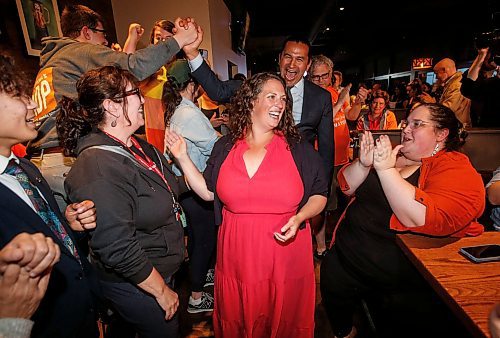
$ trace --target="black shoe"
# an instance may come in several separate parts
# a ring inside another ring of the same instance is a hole
[[[322,252],[321,253],[317,251],[314,252],[314,258],[320,261],[327,255],[328,251],[327,249]]]

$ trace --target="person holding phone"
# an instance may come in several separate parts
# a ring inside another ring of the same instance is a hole
[[[396,234],[401,232],[444,237],[479,236],[485,229],[476,220],[483,213],[485,205],[485,192],[481,178],[466,156],[457,150],[463,145],[466,134],[461,123],[449,108],[438,104],[422,104],[413,110],[403,124],[401,143],[393,148],[387,135],[382,135],[375,143],[370,132],[366,131],[361,137],[359,158],[341,169],[338,176],[340,188],[349,196],[355,196],[338,225],[330,252],[325,258],[321,266],[321,284],[322,299],[335,335],[339,337],[352,336],[354,332],[352,316],[362,297],[367,294],[405,289],[414,291],[426,284],[394,241]]]
[[[322,211],[325,206],[328,189],[328,179],[324,173],[321,158],[309,143],[301,138],[294,124],[290,99],[285,88],[285,81],[279,76],[269,73],[259,73],[245,81],[234,98],[230,113],[230,134],[221,138],[215,145],[203,175],[189,158],[185,140],[174,133],[167,135],[166,144],[181,167],[191,188],[205,200],[214,200],[216,223],[220,225],[218,236],[215,287],[214,329],[216,337],[281,337],[312,338],[314,334],[315,282],[310,226],[301,224]]]

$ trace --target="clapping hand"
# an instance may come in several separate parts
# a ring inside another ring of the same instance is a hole
[[[170,131],[168,127],[165,131],[165,145],[167,150],[177,159],[185,155],[187,155],[187,146],[185,141],[184,138],[173,131]]]
[[[368,131],[364,131],[360,138],[360,144],[359,161],[362,166],[368,168],[372,166],[373,165],[374,149],[374,140],[372,134]]]
[[[357,103],[364,104],[369,93],[369,90],[363,87],[360,87],[356,96],[355,103]]]
[[[374,150],[373,163],[374,168],[377,172],[393,168],[395,167],[397,156],[399,151],[403,146],[398,144],[393,150],[389,137],[386,135],[381,135],[377,140]]]

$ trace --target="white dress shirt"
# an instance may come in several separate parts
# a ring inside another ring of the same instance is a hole
[[[188,63],[190,67],[191,71],[192,72],[193,72],[199,68],[202,64],[204,60],[200,53],[199,55],[192,60],[188,60]]]
[[[304,79],[302,78],[299,82],[292,87],[290,89],[293,101],[293,109],[292,107],[293,118],[296,125],[300,123],[301,121],[303,104],[304,88]]]
[[[33,204],[25,191],[15,176],[10,175],[5,172],[7,166],[11,159],[14,159],[19,165],[19,160],[11,151],[11,156],[7,157],[0,155],[0,183],[2,184],[11,190],[27,204],[36,212],[36,210]],[[46,200],[42,193],[39,191],[41,196]]]

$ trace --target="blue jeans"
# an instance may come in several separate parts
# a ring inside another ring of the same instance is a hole
[[[114,308],[126,322],[132,326],[141,338],[159,338],[163,337],[168,338],[179,338],[179,329],[178,314],[176,313],[170,321],[165,320],[165,311],[160,307],[155,298],[133,284],[127,283],[108,282],[100,280],[104,297],[111,302]],[[169,287],[173,289],[173,282],[171,277],[164,279]],[[133,331],[130,336],[134,337]]]

